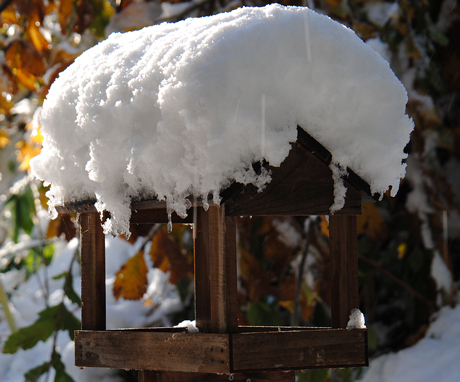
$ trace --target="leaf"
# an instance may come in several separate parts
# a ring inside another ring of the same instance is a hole
[[[65,293],[68,298],[75,304],[81,307],[81,300],[80,298],[75,291],[73,287],[73,277],[71,273],[67,274],[68,279],[66,280]]]
[[[11,354],[16,353],[21,348],[25,350],[32,348],[40,341],[46,341],[57,329],[57,318],[59,314],[60,305],[47,308],[39,313],[39,317],[37,321],[28,327],[21,328],[17,331],[11,334],[4,345],[3,352]]]
[[[52,365],[56,372],[54,382],[74,382],[74,381],[70,375],[65,372],[65,365],[62,363],[60,354],[54,351],[53,356],[51,361]]]
[[[60,321],[60,325],[59,329],[68,331],[68,333],[73,342],[74,338],[74,332],[75,330],[79,330],[81,327],[81,322],[69,311],[67,309],[64,304],[64,303],[59,304],[61,305],[57,305],[61,308],[59,312],[61,317]]]
[[[147,289],[147,275],[148,269],[144,257],[144,251],[141,250],[124,264],[116,274],[116,279],[113,288],[113,295],[117,301],[121,296],[126,300],[138,300],[144,295]]]
[[[37,382],[42,375],[46,373],[49,369],[50,365],[50,362],[46,362],[34,368],[29,370],[24,376],[26,382]]]
[[[45,61],[42,55],[34,46],[31,42],[23,39],[17,39],[8,44],[4,50],[5,54],[6,63],[21,84],[30,90],[34,91],[37,87],[36,83],[39,77],[45,73],[46,69]]]
[[[18,148],[17,158],[18,162],[21,162],[19,169],[22,171],[27,171],[29,168],[30,160],[39,154],[41,150],[39,146],[33,145],[21,139],[16,145],[17,150]]]
[[[184,246],[183,239],[184,234],[189,228],[184,225],[174,225],[171,234],[168,234],[165,227],[158,232],[157,233],[152,240],[150,251],[150,257],[155,267],[160,269],[165,272],[170,271],[170,281],[172,284],[176,284],[184,278],[192,278],[193,272],[193,263],[191,251],[190,251]]]
[[[36,49],[40,52],[48,51],[51,47],[50,43],[41,33],[39,28],[43,20],[43,18],[40,13],[41,13],[39,7],[34,7],[30,13],[28,17],[26,30],[29,38],[32,43]]]
[[[11,142],[9,136],[10,135],[5,132],[6,131],[0,130],[0,149],[2,149],[4,148]]]
[[[364,234],[368,235],[371,239],[379,241],[385,240],[387,236],[387,226],[375,204],[376,203],[364,203],[363,206],[362,213],[357,219],[357,232],[358,236]]]

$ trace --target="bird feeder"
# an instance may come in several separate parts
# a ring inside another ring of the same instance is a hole
[[[195,204],[195,219],[172,216],[173,223],[193,223],[195,232],[195,317],[199,333],[188,333],[185,328],[149,328],[106,330],[106,316],[105,257],[104,236],[99,215],[92,203],[66,205],[58,209],[60,213],[79,213],[81,248],[81,269],[82,329],[75,332],[75,364],[80,367],[96,367],[140,370],[139,381],[244,381],[295,380],[295,369],[355,367],[368,365],[367,338],[366,329],[347,329],[350,311],[359,307],[356,215],[360,215],[363,202],[372,201],[369,185],[350,170],[344,181],[347,190],[344,208],[329,217],[330,243],[330,280],[332,327],[254,327],[238,325],[236,238],[236,221],[238,216],[288,216],[329,215],[329,208],[334,202],[334,181],[329,167],[331,156],[328,151],[302,129],[298,127],[298,140],[293,144],[288,156],[278,168],[266,166],[272,173],[272,180],[261,193],[252,185],[233,184],[221,193],[222,201],[220,205],[210,205],[207,211]],[[168,218],[164,201],[144,200],[131,203],[131,224],[152,223],[166,223]]]

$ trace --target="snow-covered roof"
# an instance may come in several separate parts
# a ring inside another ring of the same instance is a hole
[[[234,181],[263,187],[271,179],[267,171],[256,175],[251,164],[265,159],[271,166],[279,166],[289,153],[291,142],[296,141],[298,124],[330,151],[333,163],[342,168],[350,168],[370,185],[372,193],[382,193],[391,188],[394,195],[406,170],[402,161],[413,123],[405,114],[406,91],[383,58],[346,27],[305,7],[289,7],[271,5],[261,8],[243,8],[209,17],[188,19],[174,24],[162,24],[123,34],[113,34],[106,40],[82,54],[53,84],[44,103],[40,118],[44,140],[42,153],[31,162],[33,174],[50,183],[50,208],[87,199],[97,200],[96,208],[111,211],[111,220],[105,223],[105,230],[115,234],[127,232],[132,198],[156,198],[167,202],[168,212],[175,211],[182,216],[186,215],[187,197],[193,196],[206,201],[210,195],[219,203],[219,192]],[[334,171],[341,176],[344,171]]]

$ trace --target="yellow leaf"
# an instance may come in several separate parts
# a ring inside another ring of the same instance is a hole
[[[46,67],[44,59],[41,53],[29,41],[22,39],[12,41],[5,49],[5,54],[6,64],[17,78],[21,84],[30,90],[36,90],[36,83],[39,77],[45,73]]]
[[[144,251],[141,250],[124,264],[116,274],[116,279],[113,286],[113,295],[117,301],[121,296],[126,300],[138,300],[144,295],[147,289],[147,275],[148,269],[144,257]]]
[[[321,216],[320,219],[320,228],[321,234],[325,235],[325,236],[329,237],[329,224],[327,220],[326,216]]]
[[[387,236],[387,227],[377,208],[374,203],[364,203],[362,213],[357,219],[357,231],[358,235],[367,234],[371,239],[376,240],[384,240]]]
[[[155,267],[165,272],[170,271],[170,282],[176,284],[185,277],[192,277],[193,273],[193,263],[191,253],[184,248],[181,243],[181,240],[184,230],[189,229],[186,225],[174,225],[171,235],[166,232],[166,227],[164,227],[156,234],[152,240],[150,251],[150,257]]]
[[[17,158],[18,162],[21,162],[21,164],[18,168],[22,171],[27,171],[29,168],[29,163],[31,159],[39,154],[41,150],[40,147],[32,145],[30,143],[23,141],[19,141],[16,145],[17,150],[18,148]]]
[[[0,148],[4,148],[11,142],[9,138],[9,136],[5,131],[1,130],[0,131]]]

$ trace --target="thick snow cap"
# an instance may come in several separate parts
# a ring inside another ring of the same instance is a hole
[[[173,24],[166,23],[123,34],[115,34],[84,53],[54,82],[44,103],[40,118],[44,140],[42,153],[31,162],[33,174],[50,183],[50,211],[55,214],[54,206],[88,199],[97,200],[98,211],[109,210],[113,218],[105,223],[105,232],[128,233],[131,199],[136,198],[156,198],[167,201],[168,210],[185,216],[188,196],[206,200],[211,195],[219,203],[219,192],[233,181],[262,187],[271,180],[267,172],[257,176],[250,164],[264,159],[273,166],[279,166],[289,153],[290,143],[296,140],[296,126],[300,125],[331,152],[334,164],[343,169],[350,168],[370,184],[373,193],[384,193],[390,186],[394,195],[405,172],[403,148],[408,142],[413,123],[405,114],[406,92],[384,59],[346,27],[305,7],[289,7],[271,5],[261,8],[244,8],[210,17],[189,19]]]

